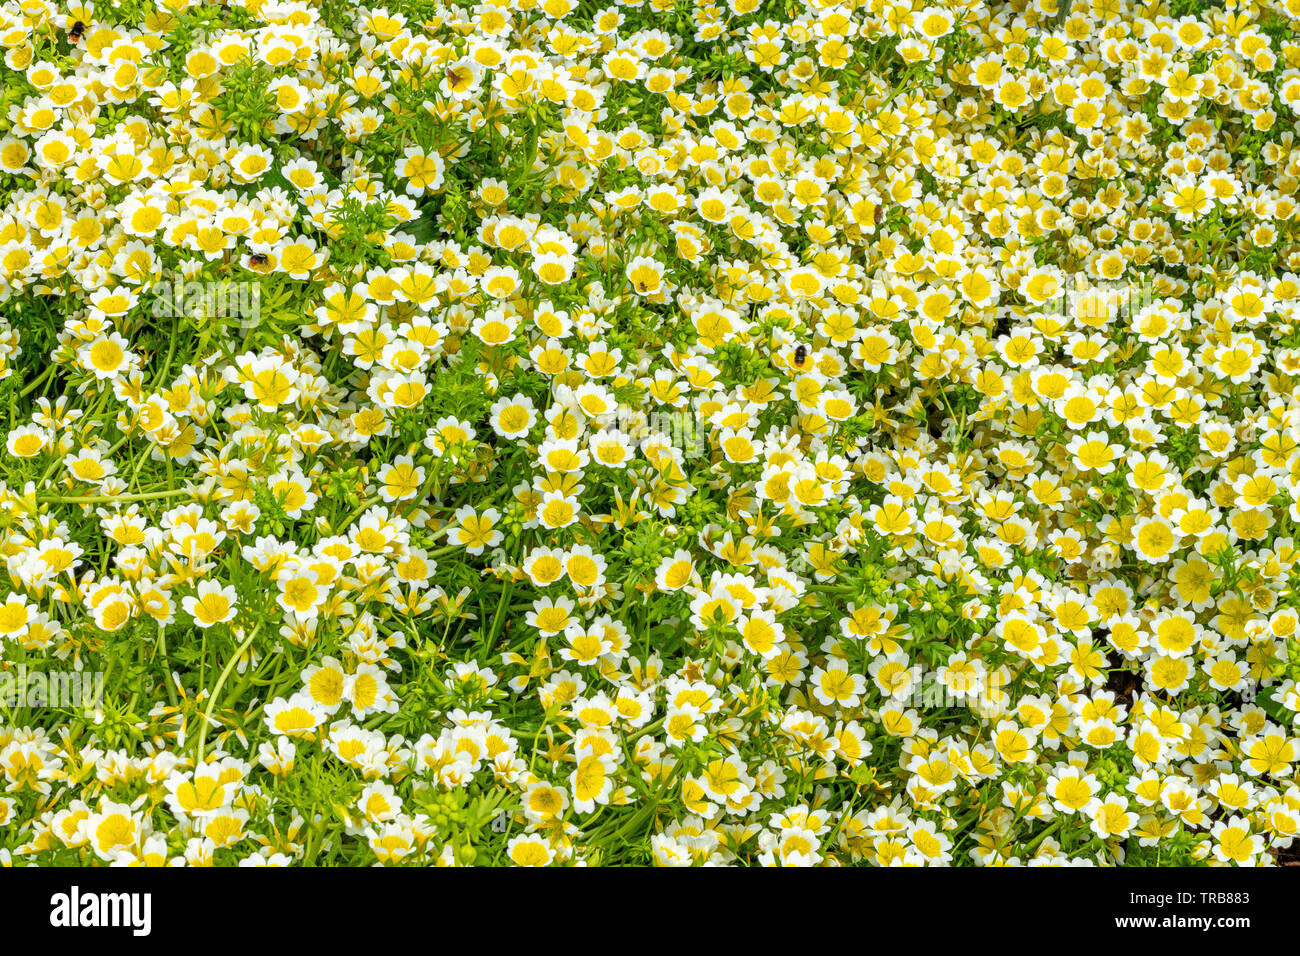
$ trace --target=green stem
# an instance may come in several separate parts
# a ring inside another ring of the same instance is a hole
[[[177,697],[173,683],[172,670],[169,659],[165,639],[165,627],[160,624],[158,630],[158,652],[163,661],[165,685],[171,706],[177,707]]]
[[[261,621],[252,630],[226,664],[222,671],[214,688],[207,707],[204,713],[201,727],[197,740],[197,746],[195,766],[199,766],[203,760],[207,733],[216,702],[225,683],[240,657],[249,648],[259,632],[261,627]]]
[[[54,374],[56,367],[54,364],[49,364],[44,371],[19,392],[18,396],[20,399],[25,397],[41,385],[48,378]]]
[[[188,489],[169,489],[160,491],[119,495],[48,497],[37,499],[39,504],[102,504],[120,502],[140,501],[184,496],[193,493]]]

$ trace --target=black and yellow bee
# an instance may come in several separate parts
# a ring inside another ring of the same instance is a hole
[[[71,28],[68,32],[68,38],[73,43],[77,43],[82,37],[84,33],[85,27],[84,23],[79,20],[74,22]]]
[[[794,364],[799,367],[802,367],[807,358],[807,348],[803,343],[797,346],[794,355]]]
[[[261,253],[250,254],[249,261],[250,266],[261,266],[266,264],[268,260],[268,255]]]

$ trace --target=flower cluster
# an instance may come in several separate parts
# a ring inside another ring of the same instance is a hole
[[[0,711],[0,864],[153,865],[699,865],[1276,865],[1300,831],[1300,169],[1300,1],[974,0],[490,0],[469,7],[437,0],[354,6],[326,0],[4,1],[0,3],[0,408],[6,409],[0,506],[0,676],[102,674],[96,700],[39,697]]]

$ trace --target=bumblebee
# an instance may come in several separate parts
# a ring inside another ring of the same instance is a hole
[[[76,43],[81,39],[84,33],[85,27],[84,23],[79,20],[74,22],[71,28],[68,32],[68,37],[71,42]]]
[[[803,344],[799,344],[795,350],[794,357],[794,364],[798,367],[802,367],[807,359],[807,347]]]

